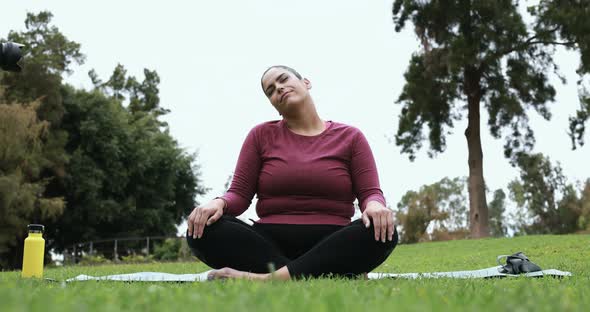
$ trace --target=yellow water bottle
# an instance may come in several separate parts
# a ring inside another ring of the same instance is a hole
[[[22,273],[22,277],[25,278],[33,277],[42,278],[43,274],[44,251],[45,247],[45,241],[42,236],[44,230],[44,226],[39,224],[30,224],[28,227],[28,236],[25,240],[24,247]]]

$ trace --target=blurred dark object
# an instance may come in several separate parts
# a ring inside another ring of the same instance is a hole
[[[528,257],[522,252],[518,252],[512,255],[502,255],[497,257],[498,263],[502,266],[500,270],[501,273],[514,274],[522,274],[532,272],[542,271],[542,269],[536,264],[530,261]],[[506,265],[503,265],[500,260],[503,258],[506,258]]]
[[[22,53],[21,49],[24,45],[12,42],[8,42],[4,43],[0,43],[0,68],[7,71],[20,72],[22,69],[18,63],[22,58]]]

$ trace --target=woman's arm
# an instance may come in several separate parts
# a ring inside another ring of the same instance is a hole
[[[258,151],[259,150],[255,133],[256,127],[250,131],[244,143],[241,150],[231,186],[227,193],[220,197],[215,198],[208,203],[195,208],[188,217],[188,235],[194,238],[201,238],[205,227],[210,225],[215,222],[224,214],[235,216],[239,215],[247,209],[256,190],[256,185],[261,162]]]
[[[253,197],[257,190],[257,183],[261,165],[260,148],[257,136],[259,127],[255,127],[248,134],[242,146],[234,173],[230,188],[223,196],[218,198],[225,200],[224,214],[235,216],[242,214],[250,205]]]
[[[387,208],[383,194],[379,184],[378,174],[374,158],[368,142],[362,133],[358,131],[353,140],[352,146],[351,171],[354,191],[359,201],[359,206],[362,213],[362,220],[367,228],[373,221],[375,240],[385,242],[387,238],[390,242],[393,238],[394,229],[393,216],[393,212]]]
[[[365,137],[361,131],[357,130],[352,141],[351,170],[351,176],[353,184],[353,189],[358,200],[361,212],[364,212],[369,201],[376,201],[380,203],[384,206],[386,205],[382,191],[380,188],[378,174],[374,158],[370,147]]]

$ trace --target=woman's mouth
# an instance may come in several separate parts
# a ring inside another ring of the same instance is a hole
[[[287,95],[291,93],[291,91],[288,91],[286,92],[282,95],[281,96],[280,101],[283,102]]]

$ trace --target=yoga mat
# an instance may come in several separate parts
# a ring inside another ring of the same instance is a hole
[[[394,278],[416,279],[425,278],[456,278],[460,279],[475,278],[491,278],[514,277],[524,276],[527,277],[541,277],[546,276],[559,277],[572,276],[571,273],[554,269],[550,269],[522,274],[512,274],[500,273],[501,266],[492,267],[478,270],[460,271],[439,272],[419,273],[369,273],[369,279]]]
[[[497,266],[479,270],[463,271],[438,272],[420,273],[369,273],[368,278],[372,280],[376,279],[393,278],[413,279],[428,278],[457,278],[461,279],[472,278],[493,278],[516,277],[522,276],[529,277],[541,277],[545,276],[558,277],[572,276],[571,273],[554,269],[550,269],[518,275],[501,273],[499,270],[502,266]],[[200,282],[207,281],[207,276],[210,271],[206,271],[195,274],[174,274],[158,272],[142,272],[127,274],[101,276],[79,275],[73,278],[67,279],[66,282],[83,281],[99,281],[103,280],[112,281],[137,282]]]

